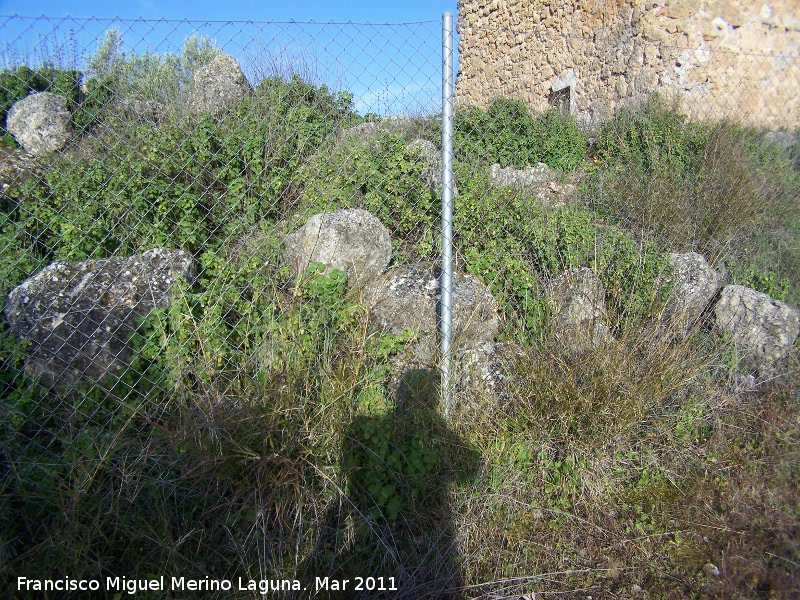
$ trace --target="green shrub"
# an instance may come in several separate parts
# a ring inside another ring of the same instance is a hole
[[[289,81],[265,80],[254,95],[246,99],[221,120],[201,116],[189,130],[181,116],[173,115],[157,126],[150,123],[115,123],[114,136],[88,139],[80,156],[61,156],[40,180],[29,179],[21,194],[27,198],[6,217],[3,233],[7,251],[28,252],[40,259],[76,260],[119,253],[129,255],[157,246],[181,248],[193,253],[214,252],[224,241],[266,219],[273,222],[287,211],[297,170],[339,124],[354,118],[348,95],[332,95],[324,87],[318,88],[296,79]]]
[[[586,138],[571,115],[557,110],[550,110],[534,116],[522,102],[496,97],[485,111],[472,106],[455,114],[454,145],[456,155],[460,160],[475,161],[482,163],[499,163],[502,167],[511,166],[521,168],[543,162],[553,168],[567,172],[575,169],[585,158]]]
[[[105,37],[99,42],[96,52],[88,59],[87,80],[99,82],[117,97],[129,99],[152,100],[167,104],[179,101],[184,97],[196,71],[208,63],[222,51],[215,41],[201,34],[194,34],[186,39],[180,53],[165,53],[159,54],[148,52],[141,54],[123,51],[122,35],[118,29],[110,29],[105,32]]]
[[[665,257],[653,243],[641,243],[619,228],[603,222],[595,213],[580,206],[544,207],[524,194],[513,191],[491,189],[485,175],[459,185],[460,194],[455,201],[454,225],[456,250],[465,262],[465,267],[488,285],[506,313],[509,330],[524,337],[541,340],[545,335],[549,309],[546,297],[547,282],[569,268],[588,267],[598,274],[606,289],[606,299],[615,327],[621,329],[658,312],[666,291],[656,284],[668,268]]]
[[[729,250],[733,241],[781,221],[785,218],[792,190],[798,186],[798,178],[791,172],[789,156],[781,157],[776,149],[763,141],[761,132],[740,127],[728,122],[712,123],[691,123],[674,106],[668,107],[655,96],[639,111],[624,110],[602,127],[598,137],[596,156],[599,161],[586,188],[588,201],[596,208],[622,220],[626,227],[653,236],[671,250],[697,250],[712,258]]]
[[[606,214],[640,237],[654,240],[666,249],[679,252],[698,251],[711,262],[730,263],[739,280],[778,292],[766,279],[745,275],[755,271],[773,273],[777,281],[789,281],[792,288],[798,285],[798,273],[785,270],[789,263],[778,256],[775,246],[794,247],[787,224],[799,214],[795,198],[800,187],[800,178],[792,167],[790,153],[765,141],[763,131],[740,126],[730,122],[706,123],[689,122],[674,105],[668,105],[654,96],[641,110],[622,110],[602,127],[598,135],[595,162],[583,187],[583,193],[588,205],[602,214]]]
[[[643,107],[636,109],[622,109],[611,119],[603,123],[597,136],[595,153],[606,164],[625,167],[636,171],[658,173],[665,169],[681,173],[692,173],[698,170],[701,153],[709,138],[710,128],[708,124],[692,122],[681,112],[676,104],[668,104],[655,94],[650,97]]]
[[[302,200],[298,220],[303,221],[314,213],[345,208],[363,208],[376,215],[392,234],[395,260],[401,262],[434,261],[437,242],[435,226],[438,222],[438,208],[436,194],[426,182],[423,173],[427,165],[426,159],[418,149],[408,145],[400,133],[385,133],[366,144],[352,136],[336,141],[328,152],[322,152],[303,169],[302,176]]]
[[[576,361],[561,344],[549,339],[536,350],[536,359],[520,362],[517,372],[524,382],[517,390],[512,401],[514,410],[508,412],[522,421],[519,430],[535,432],[538,440],[551,440],[563,448],[580,453],[621,443],[636,432],[646,415],[702,374],[715,356],[705,354],[691,342],[670,343],[665,339],[664,330],[657,325],[639,322],[628,328],[620,337],[617,344],[604,348],[602,352],[586,352]]]
[[[438,451],[436,438],[442,436],[441,431],[435,431],[431,424],[437,421],[429,415],[415,415],[415,423],[407,423],[389,412],[376,415],[359,415],[350,425],[345,436],[345,447],[343,451],[343,467],[349,475],[351,487],[350,496],[362,509],[368,511],[373,518],[393,521],[401,514],[405,514],[424,499],[433,482],[428,480],[436,465]],[[439,421],[437,429],[444,431],[444,424]]]

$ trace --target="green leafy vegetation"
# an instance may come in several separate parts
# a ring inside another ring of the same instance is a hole
[[[305,166],[302,175],[302,201],[297,219],[302,221],[312,214],[344,208],[362,208],[371,212],[392,232],[395,260],[406,262],[435,260],[438,242],[435,228],[439,214],[436,194],[426,183],[423,176],[426,165],[425,158],[417,147],[406,144],[404,137],[397,133],[384,133],[366,145],[355,135],[348,135],[343,142],[337,143],[327,152],[320,153]]]
[[[574,169],[584,161],[586,138],[571,115],[557,110],[550,110],[534,116],[522,102],[496,97],[485,111],[475,107],[470,107],[456,114],[455,125],[455,153],[462,159],[479,160],[485,164],[498,163],[503,167],[512,166],[521,168],[542,162],[553,168],[567,172]]]
[[[118,254],[129,255],[157,246],[186,249],[202,259],[215,256],[223,242],[247,230],[275,222],[279,210],[291,201],[296,170],[338,125],[356,117],[350,112],[348,95],[335,96],[296,79],[291,81],[265,80],[254,95],[220,121],[205,115],[189,128],[182,117],[174,116],[158,126],[152,123],[118,123],[114,141],[104,137],[87,139],[83,153],[60,156],[42,179],[26,181],[25,203],[15,206],[4,223],[5,249],[49,260],[74,260]],[[109,142],[121,151],[109,155]],[[214,267],[213,260],[204,267]]]
[[[800,177],[792,165],[792,153],[766,140],[764,132],[725,121],[713,123],[689,121],[678,109],[655,96],[640,110],[622,110],[600,128],[594,152],[595,164],[584,184],[585,201],[595,210],[611,216],[626,228],[674,252],[700,251],[713,263],[730,264],[736,280],[753,284],[762,291],[781,292],[772,282],[787,289],[780,294],[797,304],[800,299],[795,258],[796,244],[786,228],[795,214]],[[771,273],[764,277],[753,277],[752,271]]]
[[[542,207],[525,194],[501,192],[487,188],[485,181],[472,187],[467,182],[455,204],[455,246],[463,257],[466,269],[486,283],[506,310],[510,329],[539,340],[545,336],[548,313],[546,283],[569,268],[589,267],[600,276],[605,288],[614,326],[623,330],[626,323],[638,321],[659,311],[667,291],[656,282],[668,271],[665,258],[652,243],[638,244],[632,236],[615,226],[606,223],[595,214],[578,205],[549,208]]]
[[[443,423],[436,427],[430,427],[437,416],[429,410],[427,415],[418,411],[408,414],[414,422],[399,416],[398,411],[359,415],[350,425],[345,436],[346,446],[343,452],[343,466],[350,476],[351,497],[374,517],[395,521],[400,514],[406,514],[424,499],[435,482],[429,481],[437,461],[437,437],[442,437]],[[429,403],[434,404],[436,400],[434,388]]]

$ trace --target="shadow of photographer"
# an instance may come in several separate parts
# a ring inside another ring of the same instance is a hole
[[[347,589],[316,591],[316,597],[335,598],[462,598],[459,549],[453,525],[450,484],[473,477],[479,462],[479,454],[449,428],[439,409],[439,391],[438,372],[426,369],[407,371],[400,380],[393,410],[372,410],[353,419],[344,432],[342,446],[342,468],[347,483],[345,497],[329,506],[319,531],[312,555],[300,571],[309,582],[326,576],[333,582],[349,581]],[[362,589],[355,589],[361,577]]]

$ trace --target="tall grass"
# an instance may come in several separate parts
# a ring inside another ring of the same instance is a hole
[[[797,243],[793,233],[798,215],[797,199],[800,194],[800,176],[793,166],[793,152],[769,142],[764,131],[739,125],[732,121],[691,123],[679,110],[677,105],[666,103],[655,96],[639,110],[623,110],[600,128],[593,154],[594,161],[583,187],[586,202],[601,213],[610,215],[627,229],[645,239],[654,240],[663,248],[675,252],[700,252],[712,263],[728,269],[734,282],[754,286],[797,305],[800,301],[800,283],[796,267]]]

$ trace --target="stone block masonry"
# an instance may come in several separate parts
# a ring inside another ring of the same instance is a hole
[[[800,120],[800,0],[774,0],[768,3],[737,0],[525,0],[458,0],[458,21],[460,69],[456,83],[456,105],[486,106],[493,97],[504,96],[522,100],[536,111],[555,105],[573,112],[583,124],[594,125],[611,114],[617,107],[637,102],[656,90],[668,98],[679,97],[682,110],[695,119],[731,119],[768,128],[794,130]]]

